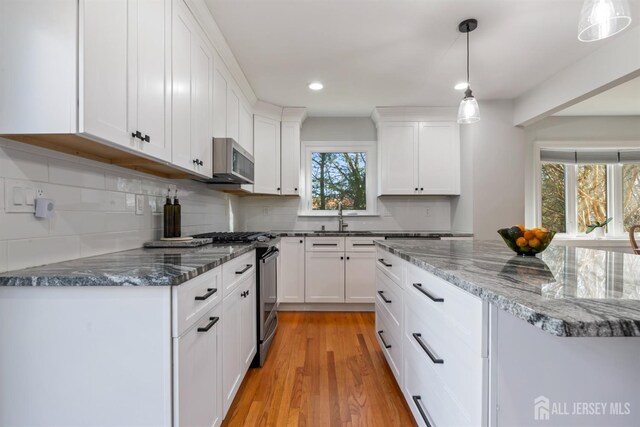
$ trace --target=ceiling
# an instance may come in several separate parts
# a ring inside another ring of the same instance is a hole
[[[465,79],[465,37],[457,31],[458,23],[467,18],[478,18],[479,28],[471,34],[471,80],[474,93],[478,99],[509,99],[520,95],[587,54],[609,42],[582,43],[577,40],[577,19],[583,0],[219,0],[204,0],[259,99],[282,106],[306,106],[311,116],[368,116],[375,106],[456,106],[463,94],[453,89],[454,84]],[[313,93],[307,87],[310,81],[321,81],[326,89]],[[631,0],[634,15],[638,17],[640,0]]]
[[[640,116],[640,76],[571,106],[555,114],[557,116]]]

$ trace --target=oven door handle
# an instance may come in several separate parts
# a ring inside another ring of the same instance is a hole
[[[277,314],[275,317],[275,325],[273,328],[273,330],[270,335],[263,340],[261,341],[264,342],[268,342],[275,334],[277,330],[279,321],[278,318]]]
[[[275,257],[279,256],[279,251],[277,248],[273,248],[275,249],[270,250],[264,254],[264,255],[261,259],[261,260],[263,263],[267,263],[269,261],[273,258],[277,258]]]

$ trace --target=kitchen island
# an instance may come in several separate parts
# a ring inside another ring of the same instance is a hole
[[[548,425],[588,425],[631,426],[640,422],[640,257],[627,254],[553,245],[537,257],[517,257],[502,242],[401,240],[376,242],[378,263],[376,313],[381,347],[415,416],[421,425],[535,425],[541,421]]]

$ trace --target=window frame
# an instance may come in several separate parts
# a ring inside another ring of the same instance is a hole
[[[343,142],[329,141],[303,141],[301,153],[301,190],[300,194],[301,200],[298,216],[308,216],[331,217],[338,216],[338,210],[311,210],[311,157],[313,152],[362,152],[366,153],[366,196],[367,210],[343,210],[344,216],[377,216],[377,141],[347,141]]]
[[[597,150],[640,149],[640,141],[583,141],[573,140],[571,141],[535,141],[534,146],[533,167],[535,187],[533,205],[534,222],[535,226],[541,226],[542,220],[541,185],[542,179],[541,168],[543,161],[541,161],[541,150],[548,149],[555,149],[578,150],[582,149]],[[613,218],[605,234],[605,238],[622,238],[628,236],[624,229],[624,211],[622,193],[623,181],[622,164],[607,164],[607,216]],[[591,236],[584,233],[577,233],[577,172],[578,164],[565,164],[566,211],[566,232],[557,234],[563,237],[578,237],[582,238]]]

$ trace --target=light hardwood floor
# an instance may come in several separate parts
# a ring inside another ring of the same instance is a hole
[[[349,426],[416,426],[415,422],[388,366],[376,339],[374,313],[298,312],[279,312],[279,329],[264,367],[260,369],[250,369],[225,419],[223,426],[316,426],[320,427]]]

